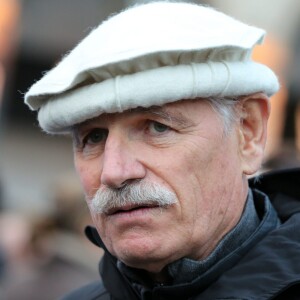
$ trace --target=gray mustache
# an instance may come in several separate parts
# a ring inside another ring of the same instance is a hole
[[[135,205],[156,206],[165,207],[174,204],[178,202],[177,196],[171,191],[164,187],[163,186],[147,182],[140,181],[134,183],[128,184],[123,187],[117,189],[113,188],[106,187],[102,187],[98,189],[90,204],[90,208],[93,212],[102,214],[102,213],[106,214],[116,209],[121,208],[127,205]]]

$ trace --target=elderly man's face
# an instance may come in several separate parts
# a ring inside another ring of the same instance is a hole
[[[117,114],[106,114],[78,126],[75,135],[75,164],[84,187],[90,209],[92,199],[99,188],[103,191],[119,189],[124,186],[146,183],[164,188],[176,196],[175,203],[159,207],[156,202],[140,204],[118,204],[114,209],[110,208],[104,213],[91,209],[91,214],[100,235],[109,251],[129,266],[145,269],[158,274],[169,263],[183,257],[198,259],[206,257],[224,235],[237,223],[242,211],[247,192],[244,178],[239,150],[240,139],[238,125],[234,126],[231,132],[225,136],[222,121],[207,101],[190,101],[186,100],[151,109],[138,109]]]

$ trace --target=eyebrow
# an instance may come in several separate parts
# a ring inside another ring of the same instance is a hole
[[[184,127],[188,127],[194,125],[194,123],[180,112],[173,112],[175,111],[170,112],[167,107],[154,106],[147,108],[142,107],[138,107],[130,110],[130,112],[134,112],[148,114],[156,115],[163,119],[164,120],[170,122],[175,123],[180,126]]]
[[[152,106],[147,108],[143,107],[139,107],[127,110],[131,113],[143,114],[147,114],[154,115],[159,117],[163,120],[169,122],[174,123],[178,125],[183,128],[186,128],[194,125],[194,123],[180,112],[173,112],[175,111],[170,112],[166,107],[156,106]],[[78,123],[71,128],[71,135],[76,146],[80,145],[80,140],[78,136]],[[83,124],[88,124],[94,121],[92,120],[87,120],[82,123]]]

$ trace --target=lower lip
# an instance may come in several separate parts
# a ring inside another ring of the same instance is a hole
[[[119,211],[109,216],[114,219],[131,220],[135,219],[135,220],[142,217],[143,219],[141,220],[145,221],[145,217],[150,214],[153,215],[154,212],[160,209],[159,207],[144,207],[136,209],[125,211]]]

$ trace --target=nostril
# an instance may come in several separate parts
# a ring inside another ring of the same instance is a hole
[[[121,185],[121,187],[125,187],[124,186],[132,184],[136,182],[140,181],[140,179],[128,179],[124,181],[123,181]]]
[[[137,182],[141,180],[139,179],[130,179],[126,180],[119,184],[115,184],[109,186],[116,189],[121,189],[127,186]]]

